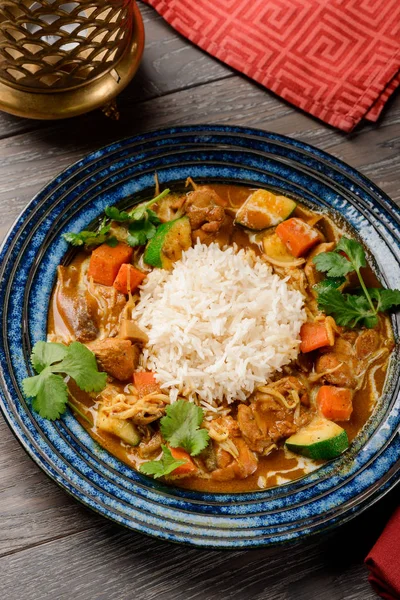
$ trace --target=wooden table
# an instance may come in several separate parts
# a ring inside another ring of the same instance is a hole
[[[399,490],[394,490],[373,508],[329,536],[282,548],[244,552],[210,551],[191,549],[157,541],[123,529],[101,518],[76,502],[49,480],[27,456],[2,420],[0,427],[0,596],[6,600],[132,600],[217,600],[227,599],[260,600],[343,600],[369,600],[377,597],[369,586],[363,560],[399,499]],[[47,123],[20,119],[0,113],[0,236],[1,240],[16,217],[36,192],[60,171],[89,152],[122,137],[165,126],[198,123],[215,123],[258,127],[294,137],[328,151],[367,175],[400,204],[400,95],[391,101],[378,125],[368,125],[351,134],[341,133],[307,116],[192,46],[174,32],[152,9],[141,5],[147,36],[145,55],[139,74],[120,98],[121,120],[117,123],[108,120],[99,112],[64,122]]]

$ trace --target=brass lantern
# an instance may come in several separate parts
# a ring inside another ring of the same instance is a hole
[[[140,12],[134,0],[2,0],[0,4],[0,109],[19,116],[41,119],[56,119],[77,115],[108,104],[129,82],[138,68],[144,45],[144,30]]]

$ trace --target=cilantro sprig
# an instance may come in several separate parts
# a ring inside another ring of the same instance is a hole
[[[172,448],[182,448],[188,452],[191,456],[195,456],[205,449],[209,441],[209,435],[207,430],[200,427],[204,417],[204,413],[202,409],[194,404],[185,400],[181,399],[167,407],[166,414],[160,421],[160,427],[162,436]],[[155,478],[168,475],[186,461],[175,460],[167,446],[162,446],[163,450],[163,454],[159,460],[146,462],[142,464],[140,469],[143,473],[154,476]]]
[[[51,420],[57,419],[65,412],[67,405],[79,412],[73,403],[69,402],[67,385],[65,381],[65,376],[71,377],[82,390],[88,392],[99,392],[104,389],[107,377],[106,373],[99,372],[94,354],[80,342],[73,342],[68,347],[62,344],[39,341],[34,345],[31,356],[31,363],[37,374],[22,381],[23,392],[28,398],[32,398],[32,408],[44,418]]]
[[[87,247],[91,247],[106,243],[113,247],[119,242],[116,238],[110,234],[111,223],[108,224],[105,216],[95,231],[84,230],[79,233],[70,232],[63,234],[64,239],[73,246],[81,246],[86,245]]]
[[[158,217],[150,207],[169,194],[170,190],[166,189],[154,198],[135,207],[130,211],[120,211],[116,206],[107,206],[105,209],[105,215],[98,227],[96,231],[84,230],[79,233],[75,233],[71,232],[63,234],[65,240],[74,246],[82,246],[93,247],[105,243],[113,247],[118,244],[118,239],[111,234],[111,225],[112,221],[126,225],[128,229],[128,235],[126,241],[132,247],[143,245],[154,236],[160,221]]]
[[[326,273],[327,278],[313,288],[318,292],[318,308],[327,314],[334,317],[338,325],[353,328],[360,325],[373,329],[378,323],[378,312],[384,312],[400,304],[400,290],[391,290],[367,287],[360,271],[367,263],[364,249],[360,243],[355,240],[342,236],[334,251],[322,253],[314,257],[313,261],[318,271]],[[355,271],[361,287],[351,293],[343,293],[338,289],[345,281],[345,276]]]
[[[142,464],[140,468],[140,471],[145,474],[153,476],[156,479],[160,477],[165,476],[173,472],[177,468],[182,465],[185,464],[185,460],[178,460],[173,457],[170,450],[166,445],[161,445],[163,453],[159,460],[148,461]]]

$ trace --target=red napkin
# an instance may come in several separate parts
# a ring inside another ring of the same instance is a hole
[[[363,118],[376,121],[390,95],[400,84],[400,0],[144,0],[152,6],[180,33],[212,55],[258,82],[289,102],[335,127],[350,132]]]
[[[369,575],[368,579],[371,585],[378,594],[386,600],[400,600],[400,506],[395,512],[386,526],[382,534],[367,557],[365,562],[369,570]]]

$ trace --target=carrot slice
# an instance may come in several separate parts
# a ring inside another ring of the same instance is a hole
[[[111,247],[106,244],[102,244],[93,251],[91,256],[87,276],[93,278],[93,282],[108,286],[112,286],[122,264],[130,262],[133,254],[133,249],[125,243],[118,243],[115,247]]]
[[[198,470],[196,466],[187,451],[182,448],[174,448],[170,447],[171,455],[177,460],[185,460],[186,462],[172,471],[171,475],[175,476],[176,475],[188,475],[194,473]]]
[[[329,330],[325,321],[321,321],[319,322],[307,322],[302,325],[300,331],[300,338],[301,340],[300,349],[302,353],[307,353],[325,346],[332,346],[334,343],[334,335],[330,327]]]
[[[291,218],[279,224],[276,228],[276,233],[293,256],[297,258],[302,256],[307,253],[310,249],[322,240],[320,233],[314,228],[301,219],[297,218]]]
[[[133,382],[140,396],[143,396],[151,393],[160,392],[160,385],[156,380],[153,372],[141,371],[143,372],[138,371],[133,374]]]
[[[113,286],[116,290],[123,294],[127,294],[136,290],[137,288],[142,282],[146,277],[146,273],[144,273],[130,264],[122,264],[114,281]]]
[[[351,389],[325,385],[320,387],[317,396],[317,405],[325,418],[335,421],[348,421],[350,418],[353,410],[352,401],[353,392],[350,390]]]

